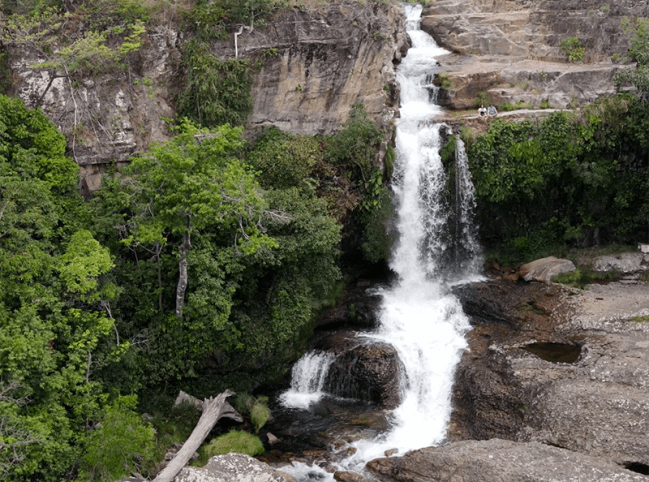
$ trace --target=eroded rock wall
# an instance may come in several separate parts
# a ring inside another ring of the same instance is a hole
[[[264,58],[253,85],[254,110],[249,120],[249,128],[274,125],[284,130],[302,134],[332,133],[344,122],[353,103],[363,102],[370,117],[385,126],[397,115],[399,95],[393,66],[408,49],[401,6],[345,0],[299,8],[287,8],[276,13],[265,26],[246,31],[237,38],[240,57]],[[51,73],[32,67],[47,60],[39,51],[23,46],[9,46],[10,64],[15,82],[11,93],[24,100],[29,107],[40,107],[67,137],[69,153],[81,167],[82,191],[87,194],[100,186],[101,174],[109,163],[126,163],[130,156],[145,149],[151,142],[170,139],[165,120],[175,116],[174,98],[182,78],[180,65],[183,34],[174,23],[155,27],[143,36],[142,48],[121,70],[74,80],[63,77],[51,78]],[[231,34],[229,40],[214,43],[212,50],[222,58],[235,57],[234,38]],[[86,28],[81,24],[69,28]]]
[[[649,373],[649,327],[642,317],[649,313],[649,285],[616,283],[605,285],[591,285],[588,291],[570,291],[553,284],[515,282],[500,280],[463,287],[458,293],[474,327],[468,335],[470,351],[465,353],[458,369],[454,397],[454,409],[449,435],[453,439],[482,439],[501,438],[521,442],[538,442],[613,461],[622,467],[639,467],[641,471],[649,470]]]
[[[35,49],[9,45],[10,64],[15,82],[11,93],[24,101],[28,107],[35,108],[39,107],[67,138],[69,155],[79,164],[82,182],[81,189],[84,194],[98,189],[107,164],[126,162],[130,156],[155,141],[167,140],[168,134],[164,119],[174,117],[172,86],[180,56],[178,31],[168,26],[160,25],[143,36],[142,47],[136,56],[121,69],[108,73],[80,78],[54,77],[51,71],[36,69],[32,66],[47,61],[45,57]],[[83,25],[75,27],[81,29]]]
[[[316,6],[311,9],[294,8],[280,11],[265,28],[256,28],[251,33],[244,30],[238,41],[239,55],[251,57],[272,48],[276,50],[276,55],[266,56],[254,84],[254,109],[248,126],[252,128],[274,125],[284,130],[302,134],[333,133],[346,120],[351,106],[356,102],[363,102],[370,117],[383,126],[398,115],[398,85],[395,80],[395,66],[407,49],[408,43],[404,28],[402,7],[369,2],[342,1]],[[234,43],[230,41],[216,45],[219,56],[234,56]]]

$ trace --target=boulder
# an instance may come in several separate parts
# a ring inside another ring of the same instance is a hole
[[[355,472],[347,471],[336,471],[333,476],[335,481],[342,482],[369,482],[369,480],[361,475]]]
[[[270,466],[247,455],[235,453],[212,457],[205,466],[201,468],[193,467],[186,467],[175,477],[174,482],[296,482],[293,477],[275,470]]]
[[[325,384],[325,391],[339,396],[375,402],[382,408],[393,409],[397,407],[400,401],[399,390],[399,373],[400,363],[397,351],[393,346],[387,344],[366,341],[337,355],[330,366]]]
[[[437,447],[431,447],[409,452],[401,458],[383,458],[370,461],[365,468],[374,473],[382,482],[420,482],[443,481],[482,482],[487,481],[518,482],[557,482],[561,481],[582,482],[647,482],[647,477],[622,468],[609,461],[538,443],[519,443],[496,439],[482,441],[465,441]]]
[[[520,275],[526,281],[536,281],[548,283],[551,281],[552,277],[575,270],[576,268],[573,262],[569,260],[561,259],[552,256],[545,258],[539,259],[523,265],[520,268]]]
[[[647,268],[642,265],[645,257],[643,253],[621,253],[616,255],[601,256],[594,259],[593,264],[593,269],[596,271],[603,272],[616,271],[624,273],[632,273],[645,270]]]

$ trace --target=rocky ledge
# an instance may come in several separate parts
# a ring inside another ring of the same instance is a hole
[[[440,96],[440,102],[449,108],[458,109],[473,107],[477,94],[482,91],[495,103],[505,102],[514,103],[521,101],[537,107],[545,100],[556,109],[587,103],[614,92],[613,76],[620,65],[613,60],[624,59],[628,46],[629,35],[620,21],[626,17],[649,17],[649,3],[635,0],[608,2],[604,0],[497,0],[491,2],[478,2],[474,0],[436,0],[427,4],[422,15],[422,28],[434,37],[438,43],[452,53],[438,59],[442,72],[446,72],[448,81]],[[574,37],[579,40],[584,49],[582,61],[569,63],[568,56],[561,48],[561,41]]]
[[[474,328],[468,335],[469,347],[458,368],[457,381],[453,396],[454,410],[449,432],[449,440],[483,440],[497,438],[524,443],[538,442],[610,462],[643,475],[649,475],[649,313],[649,284],[640,280],[624,280],[604,285],[591,285],[584,291],[550,283],[526,282],[515,273],[505,270],[498,279],[459,288],[458,293]],[[630,478],[575,478],[574,480],[637,480]],[[573,480],[567,476],[551,480]]]
[[[496,439],[486,441],[466,441],[438,447],[430,447],[407,453],[403,458],[384,458],[371,461],[367,467],[380,481],[427,482],[436,481],[463,482],[505,481],[510,482],[551,482],[562,481],[585,482],[646,482],[649,478],[625,469],[605,460],[537,443],[518,443]]]

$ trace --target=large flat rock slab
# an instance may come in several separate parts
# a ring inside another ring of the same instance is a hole
[[[457,482],[483,482],[488,481],[511,482],[647,482],[649,478],[625,469],[605,460],[538,443],[519,443],[496,439],[484,441],[464,441],[438,447],[430,447],[408,453],[402,458],[385,458],[373,460],[366,465],[382,482],[430,482],[434,481]]]
[[[442,90],[439,98],[441,104],[453,109],[473,108],[477,93],[483,92],[496,104],[503,102],[515,103],[521,101],[538,108],[542,102],[549,102],[550,106],[559,108],[588,103],[615,92],[614,74],[622,65],[613,61],[614,56],[624,59],[628,48],[630,35],[621,23],[622,18],[649,17],[649,3],[633,0],[622,0],[606,5],[600,0],[497,0],[486,2],[471,0],[437,0],[427,4],[422,15],[422,29],[432,35],[438,44],[454,54],[437,59],[453,87]],[[569,62],[568,55],[561,49],[561,41],[574,37],[578,38],[584,49],[583,58],[577,62]]]

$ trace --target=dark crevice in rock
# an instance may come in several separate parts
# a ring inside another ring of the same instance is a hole
[[[637,462],[629,462],[623,464],[624,468],[631,471],[644,475],[649,475],[649,465]]]
[[[541,342],[543,343],[532,343],[524,346],[521,348],[533,354],[546,361],[554,363],[574,363],[578,360],[581,353],[581,346],[561,343]]]

